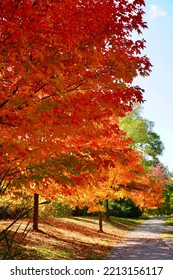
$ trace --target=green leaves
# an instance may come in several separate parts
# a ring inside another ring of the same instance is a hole
[[[164,149],[164,146],[161,140],[159,135],[153,131],[154,126],[154,122],[144,119],[141,115],[142,113],[142,109],[139,105],[135,107],[134,106],[134,110],[124,118],[120,119],[120,126],[125,132],[126,130],[127,137],[131,137],[133,141],[133,147],[141,152],[146,160],[146,164],[148,162],[149,165],[154,165],[159,161],[158,158],[162,153]]]

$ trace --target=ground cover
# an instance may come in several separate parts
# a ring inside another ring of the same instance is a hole
[[[173,217],[171,216],[172,217],[168,217],[165,221],[167,225],[172,226],[173,226]]]
[[[168,217],[165,219],[165,222],[167,226],[167,231],[168,232],[164,233],[164,238],[173,238],[173,216],[172,215]]]
[[[17,227],[21,224],[19,230],[15,237],[15,242],[13,245],[13,250],[16,250],[16,254],[15,259],[25,259],[36,260],[40,259],[51,260],[62,260],[78,259],[82,260],[91,259],[105,259],[110,251],[117,243],[121,241],[123,236],[130,230],[140,223],[142,219],[128,219],[111,217],[110,222],[104,221],[103,224],[104,232],[102,233],[98,232],[98,219],[95,217],[74,217],[72,218],[48,218],[40,219],[39,232],[33,231],[32,228],[32,222],[29,224],[30,230],[24,240],[23,244],[21,244],[22,233],[28,222],[28,219],[19,222],[13,226],[11,234],[15,231]],[[11,220],[0,220],[0,230],[8,226]],[[1,242],[0,254],[3,255],[4,250],[6,250],[6,244]]]

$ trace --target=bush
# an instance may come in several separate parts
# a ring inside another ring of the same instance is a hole
[[[110,215],[118,217],[135,218],[140,218],[142,215],[142,210],[130,199],[122,198],[119,200],[115,200],[110,202],[109,205],[110,210],[109,211]]]
[[[88,207],[86,206],[82,207],[84,208],[79,208],[78,205],[76,208],[72,210],[72,216],[85,216],[83,217],[88,216],[92,216],[90,217],[98,216],[98,212],[88,212]]]
[[[87,210],[88,212],[88,208],[86,205],[85,207],[81,209],[82,208],[77,207],[76,206],[74,210],[72,210],[72,215],[75,216],[84,216],[88,215]]]
[[[72,216],[72,209],[65,205],[63,205],[60,203],[56,201],[52,201],[54,202],[48,204],[42,205],[40,205],[39,210],[39,215],[42,217],[68,217]]]
[[[11,208],[11,204],[7,204],[6,199],[6,198],[3,199],[2,197],[7,189],[9,188],[10,184],[10,183],[3,182],[5,177],[8,173],[8,170],[5,175],[0,178],[0,220],[3,219],[8,219],[6,218],[14,219],[6,228],[1,230],[0,233],[0,259],[7,260],[14,260],[20,253],[20,246],[23,242],[24,239],[30,230],[29,225],[29,221],[27,224],[23,230],[22,228],[22,233],[20,232],[19,238],[17,240],[16,238],[18,234],[22,224],[20,221],[23,217],[27,216],[28,214],[31,210],[31,208],[24,211],[26,205],[24,204],[23,208],[19,207],[15,208],[15,212],[13,208]],[[14,231],[13,226],[16,225],[16,229]]]
[[[7,219],[15,219],[23,213],[25,212],[28,213],[26,216],[26,217],[30,215],[29,214],[29,212],[27,212],[33,205],[33,200],[32,198],[27,196],[28,197],[15,198],[13,201],[9,199],[9,197],[4,195],[3,199],[1,196],[0,201],[0,218]],[[7,201],[11,201],[8,204]]]
[[[0,207],[0,220],[3,219],[11,219],[11,214],[8,208],[10,207],[2,205]]]

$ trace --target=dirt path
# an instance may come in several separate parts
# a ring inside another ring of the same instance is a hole
[[[156,219],[149,219],[145,221],[139,226],[134,230],[128,233],[125,237],[123,242],[118,244],[110,253],[107,259],[114,260],[112,259],[123,260],[173,260],[173,242],[171,239],[163,238],[163,233],[167,232],[169,229],[165,224],[164,220],[161,217]]]

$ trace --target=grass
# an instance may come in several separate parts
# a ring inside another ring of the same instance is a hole
[[[165,232],[163,236],[165,237],[163,238],[173,238],[173,218],[171,217],[169,217],[165,219],[165,222],[167,226],[168,226],[170,230],[167,230],[167,232]]]
[[[173,233],[171,232],[167,232],[163,234],[163,237],[166,238],[173,238]]]
[[[128,230],[132,229],[137,226],[142,222],[145,220],[143,219],[135,219],[125,218],[111,217],[111,222],[112,222],[114,226],[119,227],[122,229],[126,229]]]
[[[173,226],[173,218],[167,218],[165,221],[166,224],[170,226]]]
[[[117,243],[121,241],[124,235],[130,230],[143,221],[140,219],[128,219],[111,217],[110,222],[103,221],[103,233],[98,232],[98,219],[95,217],[75,217],[73,218],[52,218],[40,219],[39,227],[40,231],[38,232],[31,230],[25,239],[23,244],[17,244],[19,253],[14,259],[23,260],[39,260],[37,259],[46,260],[73,260],[77,259],[84,260],[89,259],[94,260],[105,259],[110,251]],[[0,223],[2,228],[4,228],[12,221],[8,220],[3,220]],[[19,240],[22,234],[22,227],[21,227],[16,236],[16,242]],[[5,249],[5,245],[1,244],[0,255]],[[24,219],[22,226],[24,228],[29,219]],[[14,232],[17,224],[12,229]]]

